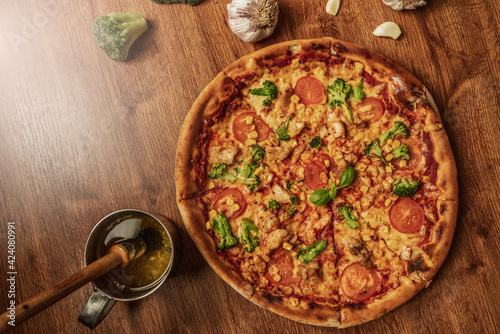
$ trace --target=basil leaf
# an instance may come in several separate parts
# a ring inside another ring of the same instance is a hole
[[[350,206],[343,206],[338,209],[339,216],[340,214],[341,218],[343,218],[346,225],[352,229],[359,227],[359,224],[356,220],[352,212],[353,208]]]
[[[332,182],[331,185],[332,185],[331,189],[329,193],[330,198],[333,199],[337,197],[337,187],[335,182]]]
[[[340,179],[338,189],[346,188],[354,182],[356,175],[354,168],[351,166],[349,166],[342,174]]]
[[[325,206],[331,198],[330,195],[330,191],[324,188],[320,188],[313,192],[310,197],[309,200],[311,202],[315,205],[318,206]]]

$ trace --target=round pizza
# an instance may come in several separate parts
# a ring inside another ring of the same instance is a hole
[[[381,55],[354,44],[329,38],[285,42],[268,47],[239,59],[224,70],[203,90],[185,119],[177,149],[176,174],[177,202],[188,232],[207,261],[222,278],[249,300],[287,318],[314,325],[348,327],[377,318],[407,301],[429,284],[443,262],[451,244],[456,222],[458,193],[456,168],[451,148],[435,103],[423,84],[394,62]]]

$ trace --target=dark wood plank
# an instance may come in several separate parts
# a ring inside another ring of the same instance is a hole
[[[107,213],[124,208],[135,208],[165,214],[180,225],[184,243],[182,262],[172,277],[154,294],[138,302],[118,303],[95,333],[164,332],[181,333],[252,333],[261,331],[326,333],[333,330],[300,324],[277,316],[245,300],[215,274],[200,255],[184,229],[175,203],[174,166],[175,149],[182,122],[195,98],[219,71],[238,58],[268,45],[292,39],[331,36],[364,45],[393,59],[420,78],[433,94],[441,111],[459,169],[460,211],[456,234],[447,260],[431,286],[406,304],[377,320],[343,332],[348,333],[398,332],[403,333],[433,333],[452,332],[491,333],[500,331],[500,291],[495,283],[500,273],[496,261],[500,252],[500,207],[497,202],[500,185],[500,153],[496,147],[500,137],[499,64],[500,54],[499,11],[496,0],[434,1],[415,11],[395,12],[381,2],[343,1],[337,17],[324,13],[325,1],[280,0],[279,26],[271,37],[255,44],[242,43],[228,28],[226,4],[230,1],[206,1],[196,8],[185,5],[158,5],[147,0],[126,2],[114,0],[79,2],[61,0],[48,2],[25,1],[0,3],[0,90],[1,94],[0,121],[0,238],[1,305],[7,305],[7,250],[5,246],[8,221],[15,221],[17,234],[17,302],[24,301],[81,267],[85,241],[93,226]],[[114,11],[142,13],[149,23],[149,31],[136,42],[126,63],[112,61],[97,47],[90,32],[90,25],[95,17]],[[15,333],[90,333],[76,320],[92,289],[87,286],[16,328]],[[377,25],[388,20],[398,22],[404,33],[398,40],[376,38],[371,32]],[[21,37],[19,44],[13,43],[13,33]]]

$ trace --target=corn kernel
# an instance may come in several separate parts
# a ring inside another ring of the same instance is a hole
[[[251,130],[255,130],[255,125],[252,125],[251,128]]]
[[[369,235],[366,235],[362,236],[363,241],[371,241],[371,236]]]
[[[292,275],[295,276],[296,276],[299,270],[299,267],[296,266],[292,271]],[[299,261],[300,263],[300,260]]]
[[[278,268],[274,265],[271,265],[269,269],[269,273],[274,276],[275,275],[279,273],[279,272]]]
[[[398,140],[394,140],[392,144],[390,145],[394,148],[395,148],[401,145],[401,142]]]
[[[269,256],[268,256],[265,254],[261,253],[260,256],[265,262],[269,262],[270,260]]]
[[[296,107],[297,106],[293,103],[292,102],[289,106],[289,109],[290,113],[295,113]]]
[[[231,211],[235,212],[239,210],[240,209],[240,205],[236,203],[234,203],[231,207]]]
[[[304,212],[307,206],[305,202],[302,202],[297,205],[297,209],[300,213]]]
[[[355,63],[355,69],[356,73],[361,74],[364,68],[364,64],[363,64],[359,62],[355,62],[354,65]]]
[[[262,172],[264,168],[261,166],[260,166],[255,170],[254,174],[256,175],[260,175]]]
[[[218,124],[214,124],[214,125],[210,128],[214,131],[218,129]]]
[[[226,201],[227,205],[231,206],[232,205],[234,204],[234,200],[230,198],[229,197]]]
[[[368,189],[368,187],[366,186],[361,186],[360,189],[361,192],[366,193],[367,193]]]
[[[252,139],[256,139],[258,138],[258,134],[257,131],[253,131],[249,133],[248,132],[247,138]]]
[[[225,137],[227,133],[225,130],[222,129],[218,131],[218,134],[223,137]]]
[[[348,203],[352,205],[355,201],[356,203],[356,198],[351,194],[349,195],[348,195],[346,199]]]
[[[278,146],[279,144],[279,139],[277,138],[272,138],[271,137],[270,142],[273,146]]]
[[[210,190],[214,188],[215,186],[214,182],[210,181],[208,184],[208,189],[210,189]]]
[[[326,168],[330,167],[330,160],[328,159],[323,161],[325,162],[324,163],[325,167],[328,167]]]
[[[206,230],[210,230],[212,227],[211,221],[207,221],[206,224]]]
[[[255,139],[247,139],[245,143],[248,146],[256,145],[257,143]]]
[[[218,214],[216,210],[211,210],[209,213],[209,215],[210,219],[215,218]]]
[[[304,161],[308,160],[310,158],[310,154],[309,152],[305,152],[300,155],[300,159]]]
[[[386,173],[392,173],[392,168],[390,166],[386,166],[385,169]]]
[[[295,58],[292,60],[292,64],[298,64],[299,62],[299,58]]]
[[[313,212],[312,217],[314,219],[319,219],[320,216],[319,215],[317,212]]]
[[[320,174],[320,178],[323,180],[327,179],[327,173],[323,172]]]
[[[393,147],[392,147],[389,145],[384,145],[383,150],[384,152],[389,153],[393,151]]]
[[[300,191],[300,190],[296,184],[294,184],[290,186],[290,191],[295,194],[299,193]]]
[[[393,141],[393,139],[388,139],[386,143],[389,145],[392,145]]]
[[[304,201],[306,199],[305,192],[301,192],[299,197],[301,201]]]
[[[401,160],[399,164],[401,168],[402,167],[405,167],[407,164],[406,160]]]
[[[273,280],[277,282],[279,282],[281,280],[281,276],[278,274],[277,274],[273,276]]]
[[[358,112],[360,113],[364,113],[371,110],[372,109],[372,105],[369,105],[359,108]]]
[[[345,202],[346,201],[342,198],[337,198],[337,203],[340,204],[344,204]]]
[[[296,255],[298,254],[293,254],[292,255],[292,251],[290,255],[294,258],[296,258],[294,260],[294,264],[296,267],[302,264],[302,260],[294,257],[298,256]],[[298,252],[293,252],[293,253],[297,253]]]
[[[300,97],[298,95],[294,94],[293,96],[292,94],[291,101],[293,103],[298,104],[300,100]]]
[[[385,159],[387,160],[385,161],[392,161],[393,157],[393,154],[388,154]]]
[[[358,201],[353,204],[353,208],[356,210],[361,210],[360,202]],[[357,211],[353,211],[352,213],[355,217],[357,215]],[[356,218],[358,218],[357,216]]]
[[[253,117],[251,116],[246,116],[245,121],[247,125],[249,125],[253,123]]]
[[[391,199],[387,199],[384,204],[385,204],[386,208],[387,207],[392,203],[392,200]]]
[[[337,152],[335,155],[334,159],[337,160],[339,160],[343,158],[343,154],[341,152]]]
[[[284,242],[282,245],[283,248],[289,251],[293,248],[293,246],[287,242]]]
[[[289,301],[292,306],[293,307],[297,307],[299,306],[299,302],[298,298],[290,298]]]

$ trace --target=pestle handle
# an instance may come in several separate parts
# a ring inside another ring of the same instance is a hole
[[[75,291],[84,285],[94,280],[115,268],[119,266],[126,266],[129,261],[129,257],[127,249],[119,243],[111,247],[108,254],[100,258],[72,275],[61,281],[25,302],[20,304],[15,307],[15,325],[17,326],[29,318],[55,303],[66,296]],[[10,310],[0,315],[0,334],[15,328],[7,323],[12,320],[8,317]]]

